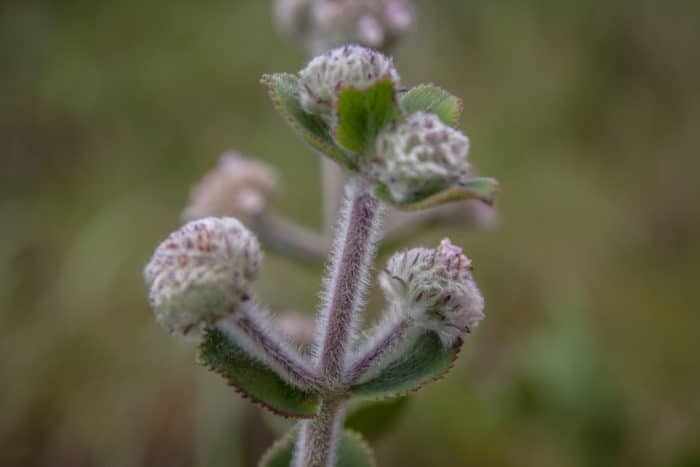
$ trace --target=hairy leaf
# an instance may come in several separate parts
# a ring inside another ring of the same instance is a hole
[[[499,184],[494,178],[472,178],[439,192],[431,194],[419,199],[404,201],[398,201],[393,199],[385,186],[379,185],[375,190],[376,196],[398,209],[405,210],[417,210],[424,209],[450,202],[461,201],[472,199],[477,199],[489,205],[493,204],[495,197],[499,190]]]
[[[419,111],[423,111],[435,113],[445,124],[454,127],[458,126],[463,108],[463,104],[462,100],[439,87],[431,84],[422,84],[411,89],[401,98],[401,106],[406,115]]]
[[[451,368],[459,353],[462,343],[461,339],[453,348],[444,348],[437,334],[431,332],[427,332],[418,338],[414,346],[408,350],[387,366],[377,375],[368,381],[356,385],[351,388],[352,393],[359,397],[369,399],[382,399],[405,395],[411,391],[416,391],[428,383],[442,378]]]
[[[294,130],[316,151],[331,158],[344,167],[350,170],[354,170],[354,164],[334,142],[327,125],[320,117],[305,112],[301,107],[298,96],[298,77],[292,74],[284,73],[264,75],[260,81],[268,87],[269,94],[277,110],[287,121]]]
[[[214,329],[208,331],[199,347],[198,362],[224,377],[228,382],[232,386],[245,397],[279,415],[287,417],[304,418],[310,418],[315,415],[319,397],[315,394],[306,392],[290,385],[279,377],[276,372],[261,363],[239,346],[226,334],[218,330]]]
[[[336,107],[337,125],[335,132],[335,138],[337,143],[344,148],[356,154],[363,155],[371,155],[374,149],[374,142],[379,131],[392,121],[400,117],[401,113],[396,103],[393,83],[389,78],[379,81],[375,85],[364,91],[353,88],[346,88],[340,91]]]
[[[345,430],[340,441],[340,445],[338,449],[336,467],[376,467],[373,454],[371,449],[360,434],[349,430]],[[282,438],[275,443],[265,454],[259,462],[258,467],[289,467],[292,461],[297,430],[295,429],[289,432]]]

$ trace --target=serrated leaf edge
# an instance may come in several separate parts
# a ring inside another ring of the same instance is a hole
[[[462,349],[464,342],[464,340],[460,338],[458,342],[451,349],[456,350],[449,364],[442,372],[435,376],[431,377],[419,382],[413,387],[405,390],[394,392],[388,392],[382,395],[370,396],[366,396],[359,394],[352,394],[357,398],[368,401],[373,401],[377,402],[402,397],[406,397],[412,393],[416,393],[428,384],[439,381],[445,378],[449,372],[453,369]]]
[[[324,156],[329,157],[347,169],[353,171],[357,170],[355,163],[347,156],[341,148],[331,146],[316,135],[310,132],[298,123],[287,111],[283,109],[278,93],[276,92],[272,81],[275,76],[292,76],[296,78],[296,76],[290,73],[278,73],[276,74],[264,74],[260,79],[260,83],[266,86],[268,94],[276,110],[287,121],[290,126],[298,132],[303,134],[306,139],[314,141],[321,149],[312,147],[313,150],[320,153]]]
[[[496,196],[500,190],[500,184],[492,178],[494,182],[494,186],[493,190],[489,196],[483,196],[479,195],[465,186],[458,185],[447,188],[444,190],[433,194],[419,201],[402,203],[395,200],[388,194],[385,186],[381,185],[377,185],[374,192],[377,197],[398,209],[408,211],[412,211],[424,209],[451,202],[455,202],[466,201],[472,199],[478,200],[489,206],[494,204]],[[467,195],[462,197],[459,195]]]
[[[369,462],[371,467],[377,467],[376,459],[373,450],[363,435],[359,432],[355,430],[343,428],[343,433],[347,433],[351,437],[358,441],[360,445],[364,448],[369,458]]]
[[[294,427],[273,443],[265,452],[258,462],[257,467],[265,467],[265,465],[269,460],[270,457],[274,454],[276,450],[290,441],[294,442],[294,437],[298,434],[298,429]]]
[[[402,100],[413,90],[415,89],[431,87],[436,88],[453,97],[457,100],[458,106],[454,124],[447,124],[457,129],[460,125],[464,109],[464,103],[463,99],[453,94],[449,91],[442,87],[433,83],[429,82],[430,83],[422,83],[415,86],[406,90],[401,99]],[[427,109],[426,112],[432,112],[432,109]],[[400,110],[404,111],[403,106]],[[399,100],[399,104],[401,103]]]
[[[222,370],[216,369],[200,359],[196,362],[211,372],[221,376],[226,382],[228,386],[233,388],[235,392],[243,398],[248,400],[256,406],[263,408],[276,415],[286,419],[310,419],[315,418],[316,414],[303,415],[281,410],[257,398],[237,384],[229,379],[228,375]]]

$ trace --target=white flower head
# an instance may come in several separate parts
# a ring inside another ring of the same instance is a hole
[[[391,59],[376,51],[357,45],[346,45],[329,51],[312,59],[305,68],[299,72],[299,94],[301,106],[306,112],[319,115],[329,123],[333,120],[333,115],[338,93],[345,88],[367,89],[381,80],[390,79],[398,86],[399,76]]]
[[[469,169],[467,157],[469,149],[469,140],[462,132],[445,124],[434,114],[426,112],[417,112],[410,115],[402,124],[390,125],[378,135],[376,146],[377,157],[373,159],[370,170],[377,181],[385,185],[394,199],[402,202],[443,190],[463,178]]]
[[[264,211],[270,198],[274,194],[277,184],[277,177],[274,171],[265,164],[249,158],[244,157],[235,152],[227,152],[222,155],[216,167],[212,170],[191,190],[189,203],[182,215],[185,222],[211,216],[220,216],[235,217],[247,222]]]
[[[259,244],[255,236],[234,218],[217,218],[211,217],[188,223],[168,236],[156,249],[144,272],[144,278],[149,290],[149,299],[157,321],[172,334],[196,336],[204,325],[213,323],[233,312],[243,302],[252,298],[251,283],[257,276],[262,260]]]
[[[407,313],[420,327],[436,332],[445,346],[452,346],[478,325],[483,318],[484,300],[472,277],[472,263],[462,252],[461,248],[453,245],[449,239],[443,239],[436,249],[416,248],[398,253],[391,257],[379,279],[387,300],[401,313]]]

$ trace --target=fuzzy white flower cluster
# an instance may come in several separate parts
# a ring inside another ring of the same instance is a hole
[[[374,50],[356,45],[347,45],[329,51],[312,59],[305,68],[299,72],[299,95],[301,106],[306,112],[319,115],[329,123],[332,123],[334,110],[338,94],[343,88],[349,87],[364,90],[383,79],[391,79],[397,89],[399,81],[399,76],[393,64],[392,59]]]
[[[264,211],[268,201],[275,191],[277,184],[277,176],[270,167],[253,159],[244,157],[233,151],[222,155],[217,166],[211,171],[191,190],[189,203],[182,215],[185,222],[211,216],[226,216],[235,217],[247,222]]]
[[[168,236],[156,249],[144,272],[144,278],[149,290],[149,299],[157,321],[171,333],[183,335],[197,335],[203,325],[213,323],[233,312],[243,302],[252,298],[251,283],[257,276],[262,260],[262,254],[256,237],[236,219],[211,217],[188,223]]]
[[[461,248],[453,245],[449,239],[443,239],[436,249],[416,248],[395,254],[389,261],[384,271],[380,274],[379,281],[387,299],[399,313],[407,313],[420,327],[436,332],[445,346],[451,346],[477,326],[484,317],[484,299],[472,277],[472,263],[462,252]]]
[[[469,169],[467,158],[469,147],[469,140],[463,133],[445,124],[434,114],[426,112],[416,112],[408,117],[403,123],[389,126],[380,133],[376,142],[377,158],[373,159],[370,170],[375,178],[387,187],[393,198],[398,201],[407,201],[413,198],[439,191],[462,179]]]
[[[278,25],[283,32],[301,41],[313,53],[319,53],[332,47],[351,42],[379,49],[386,49],[395,44],[410,28],[413,22],[413,12],[412,3],[408,0],[276,0],[276,17]]]

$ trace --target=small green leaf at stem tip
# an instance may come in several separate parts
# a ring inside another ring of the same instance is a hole
[[[376,467],[373,452],[369,446],[360,434],[350,430],[344,430],[340,442],[338,449],[336,467]],[[270,447],[259,462],[258,467],[289,467],[292,463],[295,444],[296,439],[297,429],[293,429]]]
[[[335,139],[338,145],[355,154],[362,155],[368,155],[374,152],[374,146],[377,134],[389,123],[401,117],[401,112],[396,102],[394,84],[392,80],[388,78],[378,82],[366,90],[351,88],[342,89],[338,95],[336,106],[337,125],[335,131]]]
[[[410,392],[418,390],[428,383],[441,379],[449,372],[460,351],[462,344],[461,340],[453,347],[445,348],[435,332],[425,332],[416,342],[410,350],[400,356],[386,367],[377,375],[369,380],[354,386],[351,389],[352,394],[363,399],[379,400],[406,395]]]
[[[468,179],[446,189],[426,196],[422,198],[405,201],[399,201],[392,198],[387,188],[382,185],[377,186],[375,190],[375,195],[379,198],[396,208],[402,210],[418,210],[433,207],[444,203],[462,201],[473,199],[477,199],[488,205],[492,205],[499,190],[499,184],[495,179],[483,177],[474,178]]]
[[[212,329],[207,331],[199,347],[198,362],[219,374],[244,397],[280,416],[298,418],[311,418],[315,415],[319,400],[316,394],[306,392],[290,385],[279,377],[276,372],[262,364],[234,342],[229,336],[218,330]]]
[[[298,95],[298,77],[292,74],[283,73],[263,75],[260,82],[267,86],[269,95],[278,113],[284,117],[290,125],[312,149],[334,160],[348,170],[355,170],[355,165],[334,142],[327,125],[320,117],[306,113],[300,105]]]
[[[407,116],[418,111],[422,111],[431,112],[435,114],[446,124],[453,127],[458,127],[463,108],[463,104],[462,100],[439,87],[431,84],[421,84],[411,89],[404,94],[401,100],[401,106],[404,112]]]

